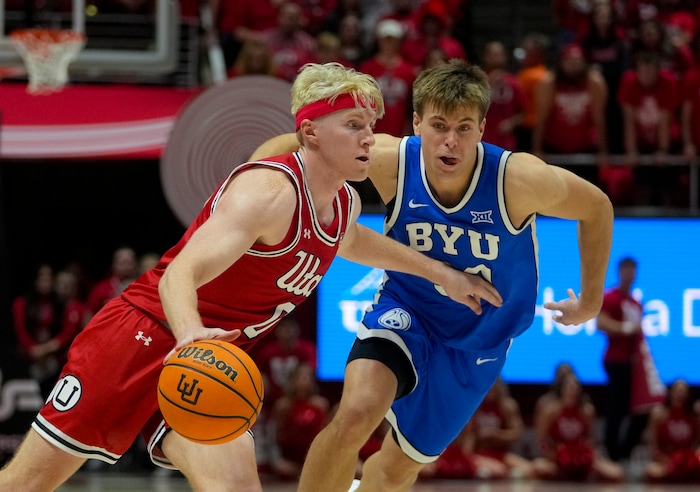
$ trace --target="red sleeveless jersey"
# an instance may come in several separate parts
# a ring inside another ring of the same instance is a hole
[[[552,109],[548,119],[545,134],[545,146],[552,151],[563,153],[572,153],[589,152],[597,145],[598,137],[595,132],[595,128],[592,113],[592,98],[586,83],[577,85],[557,84],[554,90],[554,99]]]
[[[696,419],[694,415],[684,409],[677,409],[675,408],[670,410],[668,415],[658,429],[657,438],[657,443],[660,450],[664,453],[668,455],[683,449],[693,449],[694,445],[698,439],[698,434],[696,426]]]
[[[558,444],[563,443],[578,443],[585,442],[588,438],[590,431],[588,424],[581,411],[578,407],[564,406],[553,423],[550,432],[550,438]]]
[[[335,221],[326,228],[320,224],[306,183],[304,166],[299,153],[294,153],[242,165],[235,169],[208,200],[200,213],[177,244],[165,253],[156,267],[142,275],[121,294],[124,299],[159,321],[166,321],[158,291],[158,284],[165,269],[182,249],[196,230],[215,212],[218,201],[232,177],[254,166],[265,166],[287,173],[297,192],[296,213],[285,239],[279,244],[273,246],[253,244],[247,252],[219,276],[198,289],[198,309],[205,326],[218,327],[228,330],[241,329],[243,333],[234,343],[244,347],[252,345],[257,337],[264,334],[312,293],[331,264],[347,229],[352,212],[353,196],[347,182],[337,193],[334,204]]]
[[[478,408],[472,417],[476,428],[477,435],[480,435],[480,430],[494,429],[505,429],[506,424],[506,420],[502,409],[501,402],[484,400]],[[492,442],[477,442],[475,452],[479,454],[488,456],[502,461],[509,450],[510,446],[505,444]]]

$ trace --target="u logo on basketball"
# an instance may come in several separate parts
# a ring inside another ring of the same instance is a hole
[[[202,390],[196,387],[200,381],[194,378],[191,384],[184,382],[186,375],[182,374],[177,386],[177,390],[181,395],[181,400],[182,400],[193,405],[196,405]]]

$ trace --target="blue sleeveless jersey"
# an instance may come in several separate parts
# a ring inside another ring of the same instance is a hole
[[[450,299],[439,286],[416,276],[387,271],[372,309],[398,304],[419,320],[429,333],[439,341],[455,348],[469,350],[492,349],[523,332],[533,323],[538,283],[537,243],[534,216],[518,228],[512,224],[506,213],[503,183],[509,152],[487,143],[479,143],[475,172],[463,199],[454,207],[448,208],[440,204],[429,188],[422,159],[420,137],[405,137],[400,145],[397,193],[394,205],[385,217],[385,231],[387,235],[457,269],[478,274],[492,282],[503,298],[503,304],[499,309],[482,300],[483,313],[479,316],[465,306]]]

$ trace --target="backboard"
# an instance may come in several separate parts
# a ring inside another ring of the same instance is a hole
[[[120,76],[157,76],[170,73],[176,70],[179,61],[180,19],[178,2],[171,0],[142,0],[138,2],[131,0],[47,0],[41,9],[33,9],[34,2],[27,0],[0,0],[0,67],[22,66],[22,61],[7,36],[14,28],[41,27],[59,29],[70,29],[87,34],[87,42],[85,48],[71,64],[69,70],[71,74],[82,74],[88,77],[98,78],[103,75]]]

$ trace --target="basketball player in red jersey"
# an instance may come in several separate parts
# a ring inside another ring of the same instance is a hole
[[[246,349],[312,293],[336,254],[373,267],[419,275],[442,286],[451,297],[482,314],[481,299],[499,307],[503,299],[489,282],[446,266],[356,223],[361,207],[358,195],[345,181],[361,181],[367,177],[370,147],[375,143],[372,126],[383,113],[383,100],[375,79],[335,64],[305,66],[292,86],[292,111],[296,116],[299,151],[238,166],[212,195],[177,245],[165,253],[156,267],[144,274],[96,314],[74,342],[61,376],[13,459],[0,473],[0,491],[54,491],[90,458],[115,463],[141,432],[155,464],[180,469],[195,491],[244,490],[248,492],[262,491],[256,468],[254,443],[250,433],[218,446],[193,443],[168,430],[159,413],[156,388],[163,361],[176,349],[201,338],[233,341]]]

